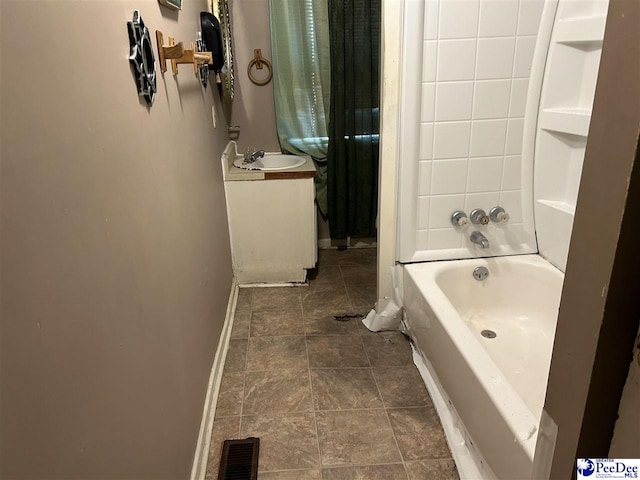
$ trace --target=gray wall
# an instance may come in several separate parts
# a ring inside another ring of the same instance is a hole
[[[238,97],[234,101],[232,117],[232,124],[240,125],[241,131],[238,141],[239,149],[245,150],[248,146],[269,151],[279,151],[280,147],[277,135],[274,101],[273,81],[263,86],[256,85],[250,81],[247,71],[248,64],[254,57],[254,49],[261,49],[263,57],[271,61],[271,49],[269,11],[269,0],[233,0],[231,4],[231,13],[233,33],[233,44],[235,68],[235,90]],[[266,78],[266,67],[259,71],[254,68],[253,73],[255,77],[259,79]]]
[[[224,123],[213,130],[210,112],[214,103],[222,120],[217,90],[202,90],[189,65],[181,65],[179,77],[159,77],[156,103],[150,110],[139,100],[127,57],[129,48],[126,24],[137,7],[153,36],[156,28],[189,45],[195,38],[205,1],[186,1],[179,14],[160,6],[156,0],[95,2],[1,1],[1,243],[1,442],[0,475],[4,478],[174,478],[189,477],[210,370],[223,323],[232,277],[224,195],[219,158],[227,139]]]

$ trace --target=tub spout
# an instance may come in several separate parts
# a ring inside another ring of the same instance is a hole
[[[489,248],[489,242],[487,238],[486,238],[484,234],[478,231],[473,231],[470,236],[470,238],[471,242],[481,247],[482,248]]]

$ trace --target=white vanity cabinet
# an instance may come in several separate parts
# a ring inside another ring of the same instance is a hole
[[[225,149],[222,160],[232,256],[233,270],[239,284],[305,282],[307,269],[314,268],[317,261],[317,239],[314,179],[316,172],[312,159],[308,157],[303,165],[291,169],[274,171],[243,170],[231,165],[237,157],[234,147]]]

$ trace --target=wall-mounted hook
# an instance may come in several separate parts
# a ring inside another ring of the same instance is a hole
[[[156,31],[157,46],[160,59],[161,71],[166,73],[166,60],[171,60],[173,75],[178,75],[178,64],[188,63],[193,64],[195,74],[197,74],[199,65],[208,64],[213,64],[212,52],[198,52],[193,42],[190,49],[184,49],[182,42],[175,44],[174,39],[169,37],[169,45],[163,45],[163,36],[160,31]]]
[[[185,50],[183,56],[177,59],[172,59],[172,66],[174,75],[178,74],[177,64],[189,63],[193,65],[194,73],[198,75],[199,65],[209,64],[213,63],[212,52],[198,52],[195,43],[191,43],[191,50]]]
[[[240,134],[240,126],[238,125],[228,125],[227,128],[228,133],[230,140],[234,140],[234,141],[238,139]]]
[[[167,71],[166,60],[180,58],[184,53],[183,43],[182,42],[175,44],[174,38],[168,37],[169,45],[164,45],[162,32],[156,29],[156,39],[159,58],[160,68],[163,73]]]

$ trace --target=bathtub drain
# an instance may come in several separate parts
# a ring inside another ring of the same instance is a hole
[[[494,331],[490,330],[484,330],[480,332],[483,337],[491,339],[496,338],[497,334]]]
[[[481,266],[474,269],[473,274],[474,279],[478,281],[484,281],[489,276],[489,272],[487,268],[483,266]]]

